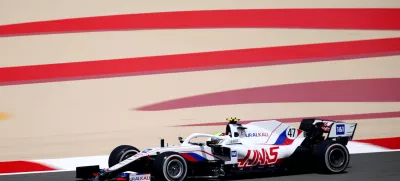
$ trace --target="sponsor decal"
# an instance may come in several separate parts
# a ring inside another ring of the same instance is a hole
[[[259,132],[257,133],[248,133],[247,132],[246,137],[268,137],[268,133],[263,132]]]
[[[345,125],[343,124],[337,124],[336,127],[336,135],[344,135],[345,131]]]
[[[235,143],[239,143],[239,139],[234,139],[230,142],[233,144]]]
[[[328,122],[323,122],[323,127],[322,125],[321,129],[328,132],[330,131],[330,123]]]
[[[278,151],[279,147],[270,147],[268,152],[265,148],[263,148],[260,150],[248,150],[247,154],[246,155],[243,159],[238,160],[239,164],[238,167],[244,167],[259,166],[263,166],[271,164],[276,163],[278,158],[278,154],[277,149]]]
[[[142,153],[146,153],[152,150],[153,149],[149,148],[147,149],[142,151]]]
[[[129,174],[125,173],[121,173],[121,175],[120,173],[118,177],[127,178]]]
[[[232,157],[237,157],[237,151],[232,151]]]
[[[328,120],[315,120],[314,124],[318,123],[322,123],[321,129],[327,132],[329,132],[331,128],[329,127],[334,123]]]
[[[297,136],[298,132],[296,128],[290,127],[292,128],[287,129],[286,132],[286,137],[289,139],[295,139]]]
[[[144,175],[131,175],[130,179],[128,180],[131,181],[142,181],[146,180],[150,181],[150,174],[146,174]]]

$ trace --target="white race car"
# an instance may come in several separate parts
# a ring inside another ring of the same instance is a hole
[[[222,136],[200,133],[193,133],[184,140],[179,136],[180,146],[165,146],[162,138],[160,146],[150,148],[140,151],[133,146],[123,145],[116,147],[109,156],[109,168],[100,169],[98,165],[85,166],[76,168],[76,178],[101,181],[116,180],[122,181],[145,180],[156,180],[181,181],[187,178],[216,178],[235,175],[242,173],[264,172],[268,171],[306,169],[310,171],[322,171],[330,173],[344,172],[349,163],[350,155],[346,146],[349,140],[353,139],[357,123],[347,123],[329,120],[313,119],[303,119],[298,129],[287,124],[276,120],[271,120],[241,124],[229,122],[226,127],[226,135]],[[204,142],[193,142],[199,138],[205,138]]]

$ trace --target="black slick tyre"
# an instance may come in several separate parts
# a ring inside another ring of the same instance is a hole
[[[345,145],[335,142],[331,140],[326,140],[317,144],[313,151],[312,155],[316,165],[317,171],[324,173],[340,173],[344,171],[348,166],[350,161],[350,155],[348,150]]]
[[[179,154],[174,152],[166,152],[159,154],[155,159],[153,163],[152,174],[157,181],[183,181],[186,177],[188,168],[186,160]]]
[[[128,158],[140,152],[138,148],[128,145],[121,145],[117,147],[116,147],[111,153],[109,157],[108,162],[109,167],[111,167]]]

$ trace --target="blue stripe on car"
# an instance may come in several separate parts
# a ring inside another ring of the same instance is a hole
[[[287,137],[286,136],[286,128],[279,136],[275,143],[273,144],[278,145],[279,145],[283,143],[285,142],[283,141],[285,141]]]
[[[194,158],[198,161],[207,161],[207,159],[195,153],[186,153],[188,154]]]

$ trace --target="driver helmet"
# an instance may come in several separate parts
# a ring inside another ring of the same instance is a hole
[[[226,134],[232,137],[231,133],[230,124],[236,125],[241,120],[236,117],[230,117],[225,119],[228,121],[229,121],[229,122],[226,127]]]
[[[235,117],[230,117],[225,120],[229,121],[229,124],[236,124],[241,120]]]

